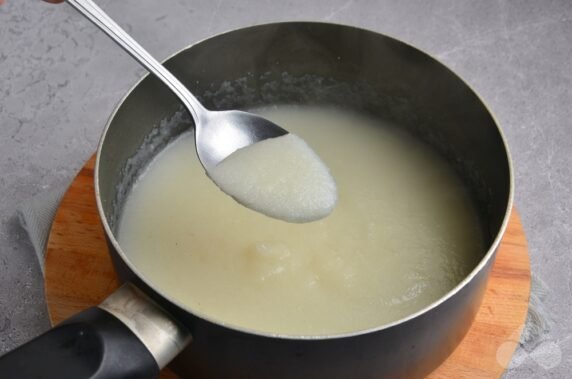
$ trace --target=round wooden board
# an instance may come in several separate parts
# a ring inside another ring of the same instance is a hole
[[[54,220],[48,241],[45,271],[45,289],[48,308],[52,324],[56,324],[82,310],[99,303],[116,289],[119,284],[107,252],[107,246],[95,203],[93,178],[94,170],[94,157],[86,164],[74,180],[64,197]],[[502,242],[493,268],[482,305],[470,330],[462,342],[449,358],[428,377],[433,379],[466,378],[497,378],[501,376],[508,364],[517,345],[527,313],[530,288],[530,267],[525,236],[517,212],[513,210],[509,225]],[[179,378],[167,368],[161,374],[161,378]]]

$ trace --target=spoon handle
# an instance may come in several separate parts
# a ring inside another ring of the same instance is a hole
[[[198,117],[205,109],[200,103],[181,82],[116,23],[100,8],[92,0],[65,0],[79,12],[97,26],[148,70],[166,84],[180,99],[190,111],[195,121],[198,121]]]

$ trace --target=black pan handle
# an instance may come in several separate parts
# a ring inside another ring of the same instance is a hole
[[[152,355],[134,333],[113,315],[97,307],[93,307],[74,316],[62,324],[0,358],[0,377],[11,378],[68,378],[87,379],[136,378],[156,378],[159,372],[159,368]]]
[[[116,379],[141,379],[158,377],[160,370],[190,342],[190,335],[186,329],[131,284],[125,284],[99,306],[88,309],[76,315],[49,331],[0,358],[0,378]]]

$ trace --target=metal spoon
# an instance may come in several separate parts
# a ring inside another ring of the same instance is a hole
[[[78,11],[97,26],[148,70],[166,84],[179,98],[189,111],[195,122],[195,140],[198,156],[207,173],[215,167],[219,162],[238,149],[268,138],[277,137],[289,133],[277,125],[263,118],[253,114],[241,111],[211,111],[202,106],[195,96],[171,73],[110,18],[106,13],[90,0],[65,0]]]

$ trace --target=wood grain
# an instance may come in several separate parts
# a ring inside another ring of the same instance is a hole
[[[99,303],[119,286],[107,250],[104,234],[96,208],[93,180],[94,162],[93,157],[86,164],[70,186],[61,203],[53,224],[48,242],[46,262],[45,291],[51,322],[55,324],[84,309]],[[517,345],[527,313],[530,288],[530,268],[526,240],[517,212],[513,210],[508,227],[498,252],[482,305],[468,334],[449,358],[428,377],[432,379],[468,378],[497,378],[502,375]],[[179,377],[167,369],[162,372],[161,379],[174,379]]]

